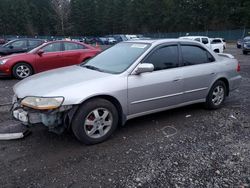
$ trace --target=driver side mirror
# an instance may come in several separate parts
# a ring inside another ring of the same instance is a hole
[[[43,56],[42,55],[44,52],[45,51],[41,49],[40,50],[39,49],[37,53],[39,56]]]
[[[135,72],[137,74],[139,74],[149,72],[153,72],[154,70],[154,65],[149,63],[141,63],[143,64],[139,64],[136,69]]]

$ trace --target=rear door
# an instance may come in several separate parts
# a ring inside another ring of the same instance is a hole
[[[36,63],[37,71],[40,72],[65,66],[63,62],[62,51],[62,42],[53,42],[55,43],[50,43],[39,50],[44,50],[44,53],[40,55],[36,54]]]
[[[77,43],[69,42],[63,42],[63,50],[62,54],[63,62],[64,66],[68,66],[72,65],[79,64],[85,59],[85,55],[87,55],[88,51],[90,50],[83,45]]]
[[[181,74],[182,76],[182,72],[179,68],[179,53],[177,44],[172,45],[160,46],[149,54],[141,63],[149,63],[153,64],[155,68],[152,73],[145,73],[138,75],[130,75],[128,78],[128,93],[129,111],[130,115],[139,114],[155,111],[165,108],[169,106],[175,105],[181,102],[181,93],[183,84]]]
[[[204,48],[203,47],[190,44],[181,44],[182,63],[181,66],[183,81],[183,90],[184,94],[183,97],[184,101],[182,102],[188,102],[202,99],[206,98],[209,88],[211,84],[214,80],[216,76],[216,72],[215,67],[217,62],[216,62],[214,57]]]

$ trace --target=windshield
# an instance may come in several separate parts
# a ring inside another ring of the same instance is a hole
[[[133,64],[135,60],[139,58],[149,47],[151,45],[144,43],[120,43],[110,48],[100,54],[87,62],[86,64],[82,64],[81,66],[84,67],[103,72],[118,74],[123,72]]]
[[[45,43],[29,51],[28,53],[34,53],[40,48],[41,48],[47,44],[48,43]]]
[[[10,41],[7,43],[1,46],[4,47],[8,47],[13,43],[13,39],[12,41]]]

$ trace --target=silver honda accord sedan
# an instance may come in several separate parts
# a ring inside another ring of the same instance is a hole
[[[57,133],[61,133],[66,129],[72,129],[77,139],[86,144],[94,144],[99,143],[107,139],[115,130],[119,124],[124,125],[127,120],[141,116],[179,107],[196,103],[204,103],[208,109],[216,109],[222,106],[225,99],[231,91],[235,89],[239,86],[241,79],[239,74],[240,68],[238,61],[231,54],[216,54],[199,42],[175,39],[132,41],[120,43],[103,52],[87,62],[79,65],[62,68],[38,74],[28,78],[20,82],[14,86],[14,92],[12,113],[14,118],[20,121],[24,124],[31,125],[41,123],[48,127],[49,130]]]

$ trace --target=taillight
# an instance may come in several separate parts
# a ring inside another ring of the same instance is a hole
[[[239,72],[240,72],[241,68],[239,63],[238,63],[236,71]]]

